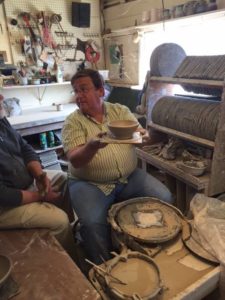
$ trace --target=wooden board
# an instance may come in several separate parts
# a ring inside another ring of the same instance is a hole
[[[209,177],[210,175],[211,174],[207,173],[200,177],[196,177],[190,174],[188,174],[183,171],[176,166],[176,163],[180,161],[178,160],[174,160],[172,161],[166,160],[156,155],[153,155],[141,149],[137,148],[136,150],[138,158],[145,161],[150,164],[161,170],[163,170],[167,173],[171,175],[194,188],[198,191],[200,191],[207,190],[209,181]]]
[[[101,138],[100,139],[101,142],[111,144],[138,144],[142,143],[142,138],[139,132],[135,132],[132,139],[117,139],[113,137],[111,136],[113,135],[108,134],[105,136],[104,136]]]
[[[176,137],[183,139],[187,141],[193,142],[206,147],[210,148],[214,148],[215,147],[215,143],[206,139],[200,138],[186,133],[180,132],[176,130],[159,125],[152,122],[151,121],[148,125],[148,127],[159,131]]]
[[[151,79],[151,81],[162,82],[162,83],[179,84],[189,84],[195,86],[202,86],[213,87],[217,87],[221,89],[222,91],[223,85],[223,81],[214,80],[210,80],[192,79],[179,78],[165,77],[158,77],[152,76]]]
[[[79,300],[83,299],[88,300],[100,300],[100,296],[83,274],[77,266],[62,248],[53,236],[49,235],[45,230],[23,230],[0,230],[0,245],[1,253],[10,257],[13,264],[13,269],[11,274],[12,278],[16,281],[19,286],[19,294],[12,299],[18,300],[33,299],[31,300],[50,299],[68,299]]]

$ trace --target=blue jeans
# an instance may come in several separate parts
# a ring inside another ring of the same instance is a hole
[[[70,179],[68,184],[72,205],[79,219],[81,226],[80,233],[83,240],[85,249],[89,259],[94,263],[99,264],[103,262],[102,257],[105,261],[111,258],[110,252],[113,250],[111,240],[110,226],[107,221],[108,211],[112,204],[133,198],[140,197],[155,197],[169,203],[173,202],[172,196],[167,187],[158,180],[141,169],[137,168],[128,178],[128,184],[117,183],[112,193],[107,196],[98,188],[96,186],[85,181]]]

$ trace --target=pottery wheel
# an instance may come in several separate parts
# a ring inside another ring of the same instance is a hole
[[[136,198],[123,202],[119,208],[116,214],[116,221],[118,225],[124,233],[130,235],[135,239],[147,243],[155,243],[164,242],[169,240],[173,238],[180,232],[181,228],[181,224],[180,219],[175,210],[171,206],[153,198],[149,198]]]
[[[157,295],[161,289],[160,284],[159,271],[157,267],[154,263],[149,260],[144,259],[139,255],[133,254],[126,259],[126,261],[120,261],[113,266],[111,268],[110,274],[124,282],[124,284],[119,283],[114,280],[106,275],[109,287],[113,294],[120,295],[119,299],[133,299],[133,295],[138,295],[142,299],[151,299]]]

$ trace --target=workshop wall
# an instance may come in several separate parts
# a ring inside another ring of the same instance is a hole
[[[10,51],[13,59],[7,61],[18,66],[22,64],[39,67],[43,66],[43,60],[38,59],[36,63],[31,56],[25,55],[24,50],[24,41],[31,36],[30,26],[36,36],[43,38],[45,30],[45,38],[50,40],[50,46],[45,47],[46,62],[50,65],[56,60],[57,63],[62,63],[64,74],[64,80],[69,80],[71,76],[76,70],[85,58],[85,53],[80,50],[76,50],[78,43],[78,38],[80,42],[79,49],[83,47],[83,43],[90,42],[93,46],[100,56],[96,63],[86,62],[87,66],[99,69],[104,69],[104,54],[101,33],[101,19],[99,5],[99,0],[92,1],[90,0],[81,1],[61,0],[51,0],[47,1],[41,0],[10,0],[5,2],[0,7],[0,12],[4,17],[4,8],[5,10],[5,20],[1,18],[1,23],[5,24],[5,28],[1,37],[0,50],[6,50],[10,59]],[[69,84],[60,86],[48,86],[45,91],[43,87],[23,89],[5,89],[1,91],[6,98],[11,97],[16,97],[20,99],[22,108],[26,109],[35,107],[51,105],[53,103],[67,103],[72,101],[71,88]],[[90,3],[90,27],[85,28],[72,26],[72,2],[85,3]],[[48,30],[44,28],[43,21],[38,19],[37,15],[43,12],[45,22],[48,22]],[[50,18],[54,15],[59,15],[61,20],[57,22],[52,23]],[[31,19],[27,21],[23,19],[23,13],[28,13]],[[51,46],[51,41],[58,46],[56,48]],[[38,99],[41,93],[42,99],[41,103]],[[4,40],[2,45],[2,36],[4,36]],[[6,25],[8,28],[8,33],[6,30]]]
[[[128,85],[142,85],[146,74],[146,69],[149,70],[149,58],[146,59],[146,53],[150,55],[149,46],[155,47],[155,43],[148,42],[151,44],[143,48],[144,35],[144,31],[153,34],[158,38],[163,32],[168,38],[168,27],[163,21],[162,13],[164,8],[164,13],[167,12],[168,16],[163,19],[173,18],[174,20],[185,19],[187,24],[182,25],[183,27],[191,25],[191,20],[188,25],[188,18],[180,18],[185,15],[183,9],[180,15],[175,15],[174,10],[179,12],[178,8],[183,8],[182,4],[192,1],[188,0],[144,0],[122,1],[104,0],[104,25],[103,32],[106,62],[106,68],[109,69],[109,77],[113,84]],[[209,0],[202,1],[200,0],[195,3],[205,4],[204,14],[206,13],[210,6]],[[225,7],[225,0],[217,0],[216,3],[218,10]],[[168,24],[173,24],[174,28],[181,26],[179,23],[172,22],[168,22]],[[112,56],[112,50],[114,46],[114,53]],[[198,22],[195,22],[195,26],[198,26]],[[109,5],[114,2],[114,5]]]
[[[0,52],[1,54],[2,52],[5,63],[12,63],[12,59],[10,46],[8,34],[7,30],[5,17],[4,13],[3,4],[1,4],[0,7]]]
[[[64,60],[84,59],[84,53],[78,50],[75,56],[77,42],[77,38],[83,41],[91,40],[95,41],[98,46],[101,53],[99,62],[97,62],[97,67],[102,68],[103,61],[103,55],[100,32],[99,0],[93,1],[84,1],[91,4],[90,28],[80,28],[72,26],[72,0],[59,0],[49,1],[39,0],[41,1],[29,0],[11,0],[9,1],[5,1],[5,8],[10,39],[10,43],[12,48],[13,60],[15,64],[19,61],[25,61],[26,59],[22,53],[23,42],[25,37],[30,35],[29,24],[30,24],[35,35],[46,38],[49,36],[53,43],[59,46],[59,50],[54,50],[52,46],[47,50],[54,52],[56,51],[58,56]],[[55,14],[61,15],[61,21],[53,23],[51,21],[51,17]],[[36,17],[41,12],[43,12],[45,21],[47,23],[48,31],[43,26],[44,21]],[[26,22],[21,15],[24,11],[30,14],[30,22]],[[12,19],[16,19],[18,23],[16,26],[11,24]],[[44,37],[44,31],[46,36]]]

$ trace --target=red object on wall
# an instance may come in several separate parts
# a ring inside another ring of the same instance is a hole
[[[94,50],[92,46],[89,43],[87,46],[86,44],[85,53],[85,58],[88,62],[93,63],[95,64],[100,58],[100,53]]]

